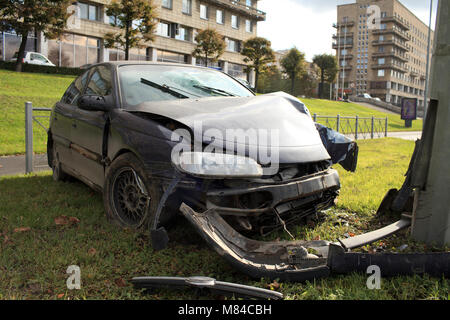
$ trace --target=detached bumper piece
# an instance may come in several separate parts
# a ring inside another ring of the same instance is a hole
[[[350,252],[350,250],[376,241],[408,227],[411,220],[406,216],[394,223],[378,230],[349,239],[341,240],[337,243],[331,243],[323,240],[313,241],[286,241],[264,242],[247,238],[236,231],[225,221],[215,209],[210,209],[200,214],[190,207],[183,203],[180,208],[181,212],[207,242],[212,247],[235,268],[253,278],[263,278],[278,279],[282,281],[301,282],[327,276],[333,273],[365,272],[370,265],[376,265],[380,267],[382,276],[407,275],[422,274],[426,273],[435,276],[450,276],[450,253],[426,253],[404,254],[391,253],[375,254],[367,254]]]
[[[253,278],[269,278],[273,279],[278,278],[285,281],[299,282],[321,277],[328,276],[330,272],[326,258],[322,258],[308,253],[308,249],[313,249],[318,252],[324,252],[328,247],[329,243],[325,241],[289,241],[266,242],[258,241],[247,238],[237,232],[213,209],[208,210],[203,213],[196,212],[191,208],[183,203],[180,208],[181,212],[191,223],[208,244],[214,248],[221,256],[237,269]]]
[[[202,277],[191,277],[187,278],[179,277],[136,277],[131,280],[135,287],[145,289],[168,287],[179,287],[177,288],[189,287],[201,289],[206,289],[223,294],[228,295],[245,298],[258,299],[267,299],[276,300],[283,299],[283,294],[278,292],[260,288],[238,284],[225,282],[216,281],[214,278]]]

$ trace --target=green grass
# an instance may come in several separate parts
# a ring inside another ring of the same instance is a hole
[[[308,108],[312,114],[316,113],[317,115],[328,116],[338,116],[336,115],[354,117],[357,115],[360,117],[368,117],[383,118],[388,117],[388,131],[422,131],[422,120],[413,121],[413,126],[410,128],[405,128],[405,124],[404,120],[401,120],[400,115],[382,112],[375,110],[353,103],[339,102],[327,100],[313,99],[301,98],[301,100]],[[336,126],[333,121],[332,126]]]
[[[24,106],[25,102],[31,101],[35,107],[44,107],[51,108],[61,97],[74,78],[73,76],[55,75],[28,73],[18,73],[4,70],[0,70],[0,155],[21,154],[25,152],[25,128],[24,123],[25,119]],[[38,153],[45,152],[46,140],[46,134],[45,130],[35,123],[33,132],[34,136],[34,151]],[[41,119],[39,120],[48,126],[48,119]],[[49,112],[38,112],[37,115],[49,115]]]
[[[1,177],[0,185],[0,298],[5,299],[189,299],[198,298],[194,291],[177,291],[163,290],[145,294],[132,288],[129,281],[131,277],[140,275],[189,276],[196,275],[211,276],[223,281],[230,281],[264,287],[270,284],[268,279],[252,280],[233,269],[202,241],[192,228],[182,218],[169,232],[170,241],[168,249],[158,252],[151,250],[148,233],[138,233],[120,229],[107,222],[104,214],[101,195],[78,182],[54,183],[49,172],[27,176]],[[375,217],[375,211],[385,192],[392,187],[400,187],[414,146],[413,142],[394,139],[382,139],[360,142],[360,159],[357,173],[348,173],[337,166],[341,176],[342,188],[337,207],[326,212],[323,217],[305,226],[300,226],[292,229],[298,239],[320,239],[334,240],[350,232],[357,234],[393,221],[396,217]],[[425,276],[382,278],[381,290],[369,290],[366,286],[367,276],[362,273],[343,276],[335,276],[305,283],[282,283],[279,289],[289,299],[449,299],[450,280]],[[70,291],[66,288],[66,268],[73,264],[81,266],[82,289]],[[404,243],[409,244],[411,250],[423,250],[424,246],[408,239],[404,232],[383,241],[386,246],[392,250]],[[55,218],[63,215],[76,217],[80,220],[79,224],[62,226],[55,224]],[[379,248],[381,241],[361,249],[367,251]],[[14,232],[14,228],[29,227],[30,231]],[[205,294],[199,298],[216,298],[217,296]],[[273,237],[287,238],[284,232]]]

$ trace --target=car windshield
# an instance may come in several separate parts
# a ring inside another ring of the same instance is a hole
[[[237,81],[227,75],[215,70],[184,66],[158,65],[141,65],[124,65],[119,68],[119,76],[122,98],[124,106],[130,106],[137,105],[143,102],[171,100],[183,98],[198,98],[220,96],[235,96],[244,97],[253,96],[253,93]]]

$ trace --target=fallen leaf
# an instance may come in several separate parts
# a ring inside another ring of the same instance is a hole
[[[88,250],[88,254],[92,256],[96,254],[96,252],[97,252],[95,248],[91,248]]]
[[[58,293],[57,298],[63,298],[65,294],[63,293],[59,294]]]
[[[3,243],[6,244],[12,242],[6,234],[4,235],[4,239]]]
[[[69,221],[72,223],[79,223],[80,221],[78,218],[74,217],[69,217]]]
[[[80,222],[80,220],[78,218],[74,217],[68,217],[64,215],[57,217],[54,220],[55,224],[58,225],[62,225],[75,224]]]
[[[276,290],[280,288],[280,284],[275,280],[270,284],[269,283],[268,288],[272,290]]]
[[[31,230],[31,228],[29,227],[18,227],[20,228],[15,228],[14,231],[14,233],[22,232],[26,232]]]
[[[354,233],[350,232],[348,234],[350,237],[354,237],[356,235]]]
[[[320,240],[320,235],[319,235],[315,237],[314,236],[313,240]]]
[[[126,287],[127,285],[124,279],[123,278],[119,278],[115,280],[115,284],[119,287]]]

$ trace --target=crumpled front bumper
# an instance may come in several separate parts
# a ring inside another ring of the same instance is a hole
[[[327,276],[330,272],[328,267],[326,258],[321,258],[308,254],[308,249],[313,249],[318,252],[322,252],[328,248],[329,243],[325,241],[291,241],[265,242],[253,240],[245,237],[236,231],[219,215],[215,209],[211,209],[201,213],[196,212],[187,205],[183,203],[179,209],[182,213],[209,245],[213,247],[221,256],[237,269],[250,276],[256,278],[276,278],[287,281],[304,281],[313,278]]]

